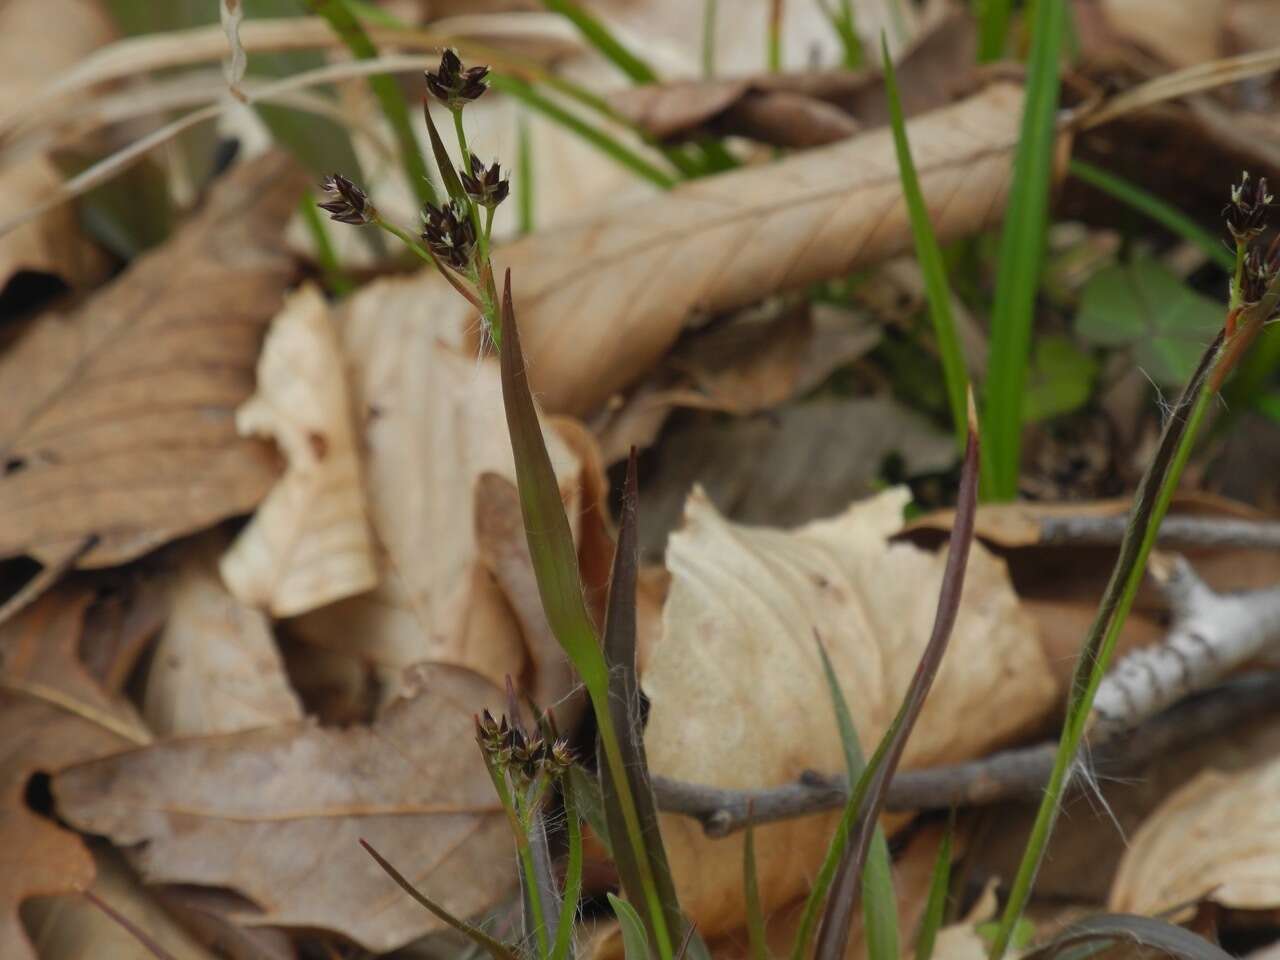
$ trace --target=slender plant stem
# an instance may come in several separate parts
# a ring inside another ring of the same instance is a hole
[[[517,162],[517,228],[520,235],[527,235],[534,230],[534,194],[533,151],[527,115],[521,110],[518,123]]]
[[[458,277],[436,259],[431,252],[421,245],[404,229],[379,217],[374,223],[380,228],[394,236],[398,239],[421,259],[435,267],[457,292],[478,309],[485,310],[484,305],[474,292],[467,288]]]
[[[1092,628],[1077,662],[1067,713],[1049,781],[990,951],[990,960],[1002,960],[1025,908],[1061,806],[1069,775],[1074,769],[1096,691],[1106,673],[1120,633],[1144,573],[1146,562],[1214,392],[1210,387],[1213,372],[1223,356],[1221,335],[1210,347],[1166,425],[1164,438],[1137,492],[1133,517]]]
[[[716,42],[715,33],[717,21],[718,0],[704,0],[704,10],[701,54],[702,66],[702,74],[705,80],[715,76],[715,48]]]
[[[583,853],[582,830],[577,804],[570,778],[566,774],[563,779],[563,797],[568,836],[568,850],[563,898],[556,939],[551,956],[553,960],[565,960],[569,952],[575,910],[581,895],[583,868]]]
[[[343,273],[326,226],[326,221],[319,213],[314,196],[311,191],[307,191],[299,206],[303,221],[312,239],[320,268],[331,291],[340,296],[349,292],[355,287],[352,281]]]

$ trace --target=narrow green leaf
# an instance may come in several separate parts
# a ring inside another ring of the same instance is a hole
[[[718,5],[717,0],[703,0],[704,6],[701,53],[702,65],[702,75],[704,79],[712,79],[715,75],[715,48]]]
[[[587,42],[636,84],[658,83],[658,76],[649,64],[626,48],[603,23],[573,0],[542,0],[544,7],[563,16],[571,22]]]
[[[581,769],[575,765],[571,770],[571,775],[562,779],[562,793],[568,839],[568,847],[563,896],[556,937],[550,960],[566,960],[572,955],[572,935],[576,910],[581,896],[583,872],[583,850],[582,831],[572,771]]]
[[[429,101],[424,98],[422,108],[435,162],[449,197],[462,203],[467,203],[466,195],[457,171],[432,116]],[[463,163],[467,162],[467,158],[463,158]]]
[[[1091,711],[1094,697],[1109,666],[1118,639],[1143,576],[1149,554],[1215,390],[1218,364],[1223,355],[1224,335],[1221,331],[1206,350],[1202,360],[1168,415],[1158,448],[1135,493],[1134,506],[1111,576],[1081,651],[1073,675],[1066,715],[1054,763],[1027,845],[1012,883],[990,955],[991,960],[1002,960],[1024,911],[1055,824]],[[1276,281],[1258,304],[1241,313],[1242,330],[1270,314],[1280,296],[1280,280]]]
[[[501,379],[527,541],[543,607],[551,630],[577,669],[590,698],[598,726],[602,770],[607,770],[614,789],[602,788],[607,812],[613,801],[616,818],[609,821],[615,854],[635,867],[635,883],[643,888],[643,902],[661,960],[671,960],[674,953],[667,912],[679,913],[673,891],[668,899],[660,890],[655,854],[660,854],[664,888],[671,883],[656,823],[652,790],[644,792],[648,816],[640,814],[641,799],[630,790],[632,778],[648,775],[638,754],[639,773],[627,760],[614,716],[611,693],[613,681],[584,600],[574,543],[529,387],[512,300],[510,270],[505,275],[502,303],[503,343],[500,353]],[[634,652],[634,579],[629,602],[615,581],[609,600],[612,612],[615,593],[619,604],[630,603],[632,646]],[[628,629],[621,615],[614,618],[617,632]],[[639,731],[623,728],[633,743]],[[652,837],[644,825],[652,823]]]
[[[435,192],[422,154],[411,124],[408,107],[394,77],[387,75],[370,75],[368,82],[396,139],[405,176],[420,203],[435,202]],[[345,0],[306,0],[311,9],[328,22],[338,36],[357,59],[375,59],[379,53],[359,21],[349,8]]]
[[[979,24],[978,57],[979,62],[990,62],[999,59],[1003,56],[1007,37],[1011,0],[977,0]]]
[[[411,897],[443,922],[465,936],[474,943],[486,950],[494,960],[518,960],[516,953],[511,947],[497,940],[479,928],[456,917],[422,893],[366,841],[360,838],[360,844],[382,869]]]
[[[943,924],[949,888],[955,818],[953,808],[946,827],[933,869],[928,897],[916,940],[914,954],[915,960],[931,960],[938,932]]]
[[[1053,960],[1068,949],[1085,944],[1105,945],[1119,943],[1130,943],[1145,952],[1154,951],[1177,960],[1230,960],[1231,954],[1188,930],[1162,920],[1142,916],[1122,914],[1103,914],[1088,917],[1071,925],[1061,932],[1051,942],[1024,955],[1022,960]]]
[[[517,157],[517,174],[516,179],[518,231],[522,236],[531,233],[534,229],[534,206],[535,184],[533,151],[527,115],[522,110],[518,119]]]
[[[766,35],[767,42],[766,55],[766,63],[768,71],[775,74],[782,70],[782,36],[783,0],[769,0],[769,12]]]
[[[627,960],[651,960],[648,936],[645,927],[636,911],[630,904],[608,892],[607,898],[619,922],[624,944],[624,955]]]
[[[602,757],[599,765],[602,800],[610,834],[616,838],[626,832],[623,794],[629,794],[638,818],[644,857],[615,843],[615,861],[624,891],[633,902],[653,906],[643,917],[652,943],[661,944],[663,937],[680,938],[687,926],[681,914],[660,831],[656,804],[648,771],[640,713],[640,698],[636,667],[636,582],[639,565],[638,542],[638,498],[635,449],[629,458],[621,510],[618,539],[611,576],[604,635],[604,656],[609,678],[608,703],[612,724],[618,735],[625,781],[620,783]]]
[[[816,960],[839,960],[844,957],[848,942],[850,917],[863,881],[863,870],[886,798],[888,785],[897,768],[906,743],[923,707],[943,658],[959,609],[968,557],[973,538],[976,515],[979,451],[976,418],[970,401],[969,431],[952,534],[931,634],[897,714],[860,779],[864,796],[858,799],[857,832],[844,849],[819,926],[815,955]]]
[[[1208,258],[1229,272],[1234,271],[1234,255],[1220,240],[1181,211],[1133,183],[1111,172],[1079,159],[1071,159],[1069,166],[1070,175],[1106,193],[1147,216],[1152,220],[1200,248]]]
[[[545,96],[528,83],[510,74],[491,73],[488,78],[492,88],[521,101],[528,106],[585,140],[620,165],[664,190],[672,188],[676,182],[674,178],[604,131],[565,109],[559,104]]]
[[[865,64],[865,53],[857,29],[854,8],[852,0],[839,0],[840,5],[838,9],[832,6],[830,0],[819,0],[820,7],[841,42],[843,53],[843,64],[846,69],[853,70],[862,68]]]
[[[943,257],[926,208],[910,149],[896,75],[883,32],[881,38],[885,85],[898,164],[911,224],[917,257],[924,277],[926,296],[942,363],[947,395],[958,449],[964,449],[967,432],[966,396],[968,388],[968,379],[962,347],[951,309],[951,293]]]
[[[748,825],[744,842],[743,877],[750,954],[751,960],[771,960],[765,930],[765,922],[760,901],[755,851],[754,828]]]
[[[316,249],[317,260],[329,289],[333,294],[340,296],[354,289],[354,283],[343,272],[328,232],[327,222],[319,213],[314,193],[308,190],[300,202],[299,211]]]
[[[1049,196],[1054,162],[1056,113],[1059,89],[1059,64],[1065,20],[1066,0],[1041,0],[1036,6],[1023,117],[1001,238],[990,337],[988,369],[983,410],[983,445],[987,457],[983,465],[983,492],[987,499],[1010,500],[1017,495],[1021,442],[1022,408],[1036,298],[1047,233]]]

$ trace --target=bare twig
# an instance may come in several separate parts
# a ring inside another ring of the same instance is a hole
[[[1165,547],[1237,547],[1267,549],[1280,548],[1280,522],[1219,517],[1169,516],[1162,523],[1157,543]],[[1119,543],[1128,522],[1127,514],[1112,516],[1047,516],[1038,519],[1040,530],[1038,543],[1045,545],[1114,545]]]
[[[1185,702],[1141,724],[1138,728],[1093,750],[1094,769],[1107,776],[1137,769],[1159,755],[1280,707],[1280,671],[1246,674]],[[1052,769],[1056,742],[1001,752],[969,763],[898,773],[889,787],[886,810],[907,811],[990,804],[1005,800],[1038,797]],[[761,790],[722,789],[654,777],[654,788],[661,810],[697,818],[710,836],[723,836],[751,825],[781,820],[837,809],[846,802],[848,785],[846,778],[807,774],[794,783]]]

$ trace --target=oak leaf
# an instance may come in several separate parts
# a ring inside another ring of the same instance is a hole
[[[53,789],[61,816],[80,829],[105,836],[126,849],[144,881],[229,888],[257,906],[231,915],[244,925],[316,928],[340,933],[374,952],[389,951],[442,926],[439,921],[406,896],[357,845],[362,837],[394,862],[414,883],[456,915],[473,917],[505,896],[513,879],[510,833],[474,739],[473,715],[484,709],[501,711],[503,698],[497,687],[474,673],[450,666],[424,665],[415,672],[410,695],[391,704],[375,724],[338,730],[303,722],[226,735],[173,740],[71,768],[54,778]]]
[[[364,506],[360,462],[354,433],[340,347],[324,299],[316,288],[308,285],[290,297],[270,328],[259,360],[257,392],[236,413],[237,426],[242,434],[273,437],[289,463],[286,471],[221,562],[222,575],[232,593],[246,603],[266,609],[276,617],[292,616],[373,588],[378,579]]]
[[[838,516],[789,531],[733,525],[722,518],[697,488],[688,501],[683,528],[671,535],[666,556],[672,579],[663,613],[663,635],[649,654],[641,682],[651,704],[645,741],[654,774],[727,788],[767,787],[794,781],[807,769],[831,774],[843,770],[843,754],[814,636],[821,638],[836,668],[866,755],[871,754],[901,701],[930,632],[945,556],[886,540],[900,529],[909,494],[900,487],[855,504]],[[971,555],[961,608],[948,652],[902,761],[905,769],[970,759],[1006,743],[1033,725],[1055,701],[1056,687],[1030,618],[1020,608],[1003,562],[976,544]],[[668,814],[661,824],[682,905],[707,937],[742,924],[741,836],[711,842],[692,821]],[[838,815],[832,814],[761,827],[755,838],[765,912],[801,896],[821,863]]]
[[[0,955],[9,960],[36,960],[18,917],[19,905],[29,897],[75,891],[91,884],[95,875],[93,859],[79,837],[30,810],[24,797],[29,779],[36,772],[52,773],[73,763],[111,753],[151,739],[130,707],[102,690],[77,659],[77,647],[94,591],[80,585],[55,588],[0,629]]]
[[[49,564],[79,553],[80,566],[118,565],[175,537],[252,508],[270,488],[276,468],[264,444],[237,436],[232,413],[249,394],[263,328],[276,311],[297,267],[283,248],[283,226],[306,182],[299,170],[282,154],[270,154],[229,174],[213,190],[203,211],[162,247],[145,256],[69,315],[46,314],[0,358],[0,388],[11,400],[0,413],[0,455],[6,467],[0,479],[0,557],[28,553]]]

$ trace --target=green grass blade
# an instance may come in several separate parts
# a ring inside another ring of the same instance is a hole
[[[978,62],[989,62],[997,60],[1003,56],[1007,38],[1011,4],[1011,0],[978,0],[979,35],[978,40]]]
[[[814,955],[817,960],[843,960],[848,943],[850,918],[859,893],[878,820],[884,808],[889,782],[895,773],[912,730],[921,713],[943,659],[958,614],[976,518],[979,452],[976,417],[971,411],[968,436],[950,545],[942,578],[932,630],[899,709],[859,782],[863,795],[858,801],[857,832],[844,847],[818,931]]]
[[[563,895],[556,937],[550,960],[567,960],[572,951],[572,934],[577,906],[581,897],[583,873],[583,847],[581,822],[579,816],[573,777],[569,775],[562,780],[562,791],[568,838],[568,846]]]
[[[587,42],[635,83],[640,84],[656,83],[659,77],[649,64],[626,48],[601,21],[597,19],[573,0],[542,0],[544,7],[563,16],[571,22]]]
[[[853,790],[829,846],[823,863],[807,898],[792,952],[793,960],[801,960],[806,953],[811,936],[852,830],[869,777],[851,713],[825,648],[819,638],[818,650],[837,721],[849,782],[860,786]],[[868,934],[868,955],[876,960],[885,955],[898,959],[898,937],[896,904],[888,846],[882,830],[877,829],[871,853],[872,867],[864,878],[864,919]],[[872,953],[870,949],[874,943],[879,952]]]
[[[915,960],[931,960],[938,933],[944,921],[949,889],[955,819],[953,808],[942,839],[932,873],[929,893],[916,940],[914,954]]]
[[[855,12],[852,0],[841,0],[838,10],[832,7],[829,0],[818,0],[821,9],[841,43],[843,52],[843,64],[846,69],[859,69],[865,65],[865,55],[860,36],[857,31]]]
[[[983,491],[987,499],[1012,500],[1017,494],[1023,404],[1036,296],[1044,256],[1055,143],[1055,125],[1059,86],[1059,59],[1065,23],[1065,0],[1042,0],[1037,4],[1024,110],[1001,240],[991,327],[983,425],[983,445],[989,459],[984,462]]]
[[[627,169],[664,190],[673,187],[677,180],[605,132],[546,97],[531,85],[509,74],[491,73],[489,79],[492,88],[520,100],[528,106],[574,133],[594,146],[611,159]]]
[[[407,105],[394,77],[387,75],[371,75],[368,82],[395,136],[406,178],[420,203],[435,202],[435,191],[411,123]],[[326,20],[355,57],[359,59],[374,59],[377,55],[377,49],[345,0],[307,0],[311,9]]]
[[[343,272],[340,265],[327,228],[326,219],[319,214],[314,193],[308,189],[299,206],[299,211],[316,248],[317,260],[328,287],[333,294],[340,296],[353,290],[355,285]]]
[[[1070,175],[1106,193],[1145,215],[1170,231],[1201,248],[1208,258],[1230,273],[1234,270],[1235,256],[1216,237],[1179,210],[1128,180],[1085,161],[1072,159],[1069,168]]]
[[[1013,882],[990,952],[991,960],[1001,960],[1009,945],[1024,910],[1050,838],[1078,753],[1098,686],[1108,670],[1115,646],[1145,571],[1146,562],[1193,445],[1198,430],[1213,397],[1218,364],[1223,355],[1224,334],[1220,333],[1208,349],[1169,415],[1157,449],[1135,493],[1134,505],[1113,571],[1077,661],[1055,761],[1026,848]],[[1259,311],[1244,322],[1268,315],[1275,306],[1280,290],[1280,283],[1253,310]]]
[[[516,187],[517,193],[517,221],[519,235],[526,235],[534,231],[534,180],[533,151],[527,116],[522,111],[518,120]]]
[[[649,938],[637,912],[630,904],[608,892],[607,898],[619,922],[624,944],[624,955],[627,960],[650,960]]]
[[[586,821],[611,858],[613,857],[613,845],[605,819],[602,796],[598,781],[582,767],[576,764],[570,770],[568,776],[573,781],[572,786],[575,804],[580,814]]]
[[[766,35],[766,60],[768,72],[777,73],[782,70],[782,34],[783,0],[770,0],[768,21]]]
[[[899,170],[910,219],[917,257],[924,277],[926,296],[942,363],[945,385],[958,449],[963,450],[967,433],[967,404],[968,378],[961,342],[951,310],[951,293],[943,257],[926,208],[910,149],[896,76],[883,32],[881,38],[885,85]]]
[[[755,854],[754,829],[748,826],[744,842],[743,876],[749,946],[751,960],[771,960],[767,944],[764,918],[759,895],[757,866]]]

